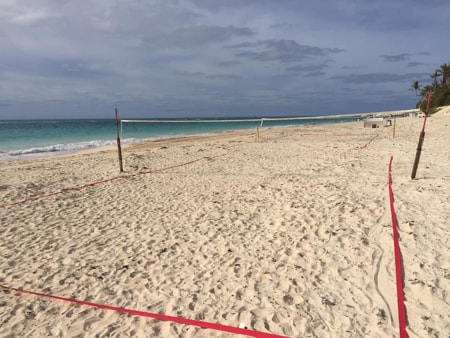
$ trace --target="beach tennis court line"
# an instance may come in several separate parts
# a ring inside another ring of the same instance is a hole
[[[406,325],[406,320],[403,290],[402,262],[401,253],[399,245],[398,226],[397,218],[395,212],[393,191],[392,186],[392,179],[391,172],[392,168],[393,156],[391,156],[388,168],[388,181],[389,199],[393,231],[394,251],[395,266],[396,276],[397,300],[398,313],[399,329],[400,338],[407,338]]]
[[[219,155],[213,156],[203,157],[183,163],[159,169],[148,171],[139,172],[134,174],[130,174],[112,177],[107,179],[94,182],[80,186],[72,187],[63,189],[59,191],[51,193],[33,197],[15,202],[6,204],[0,205],[0,208],[6,208],[11,207],[33,201],[35,201],[63,194],[70,191],[79,191],[89,187],[91,187],[103,184],[117,180],[131,178],[139,176],[148,174],[155,173],[167,170],[192,164],[204,160],[208,160],[208,159],[221,157],[226,155],[227,153]]]
[[[375,139],[379,137],[379,135],[376,135],[370,139],[366,144],[361,147],[357,147],[356,149],[366,149]]]
[[[170,316],[166,315],[118,307],[95,303],[57,296],[31,291],[11,287],[0,284],[0,288],[7,290],[41,297],[54,299],[81,305],[88,306],[100,309],[104,309],[132,315],[156,319],[158,320],[187,325],[190,326],[196,326],[201,328],[215,330],[240,335],[244,335],[250,337],[267,338],[287,337],[268,333],[219,324],[195,320],[179,317]]]

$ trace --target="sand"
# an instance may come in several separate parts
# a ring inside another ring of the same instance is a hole
[[[12,287],[98,303],[238,327],[242,323],[253,330],[294,337],[398,337],[397,303],[391,218],[387,183],[389,159],[393,155],[392,176],[403,263],[405,305],[409,337],[447,337],[450,332],[450,262],[449,258],[450,188],[450,108],[428,119],[425,141],[416,180],[410,177],[423,118],[399,118],[396,122],[396,138],[392,137],[392,128],[364,129],[361,122],[261,130],[259,139],[250,131],[126,146],[124,150],[124,173],[119,175],[116,149],[104,149],[65,156],[24,161],[0,162],[0,284]],[[223,332],[119,313],[0,289],[0,337],[233,337]],[[119,178],[92,186],[84,185],[118,176]]]

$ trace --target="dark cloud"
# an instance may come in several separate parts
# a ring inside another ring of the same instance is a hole
[[[313,77],[317,77],[321,76],[326,75],[326,73],[321,71],[317,71],[313,72],[310,72],[305,74],[304,77],[308,77],[306,78]]]
[[[388,55],[384,54],[379,56],[385,60],[385,61],[392,62],[406,61],[407,60],[411,57],[411,54],[405,53],[401,54],[393,55]]]
[[[177,29],[165,34],[154,40],[150,38],[149,42],[157,44],[159,48],[175,48],[188,49],[197,48],[204,45],[213,44],[219,44],[235,37],[250,37],[255,33],[250,29],[245,27],[227,26],[213,26],[199,25],[197,26],[193,26]]]
[[[218,74],[207,74],[204,72],[197,72],[181,71],[177,71],[173,73],[178,76],[189,78],[196,78],[217,79],[221,80],[232,79],[236,79],[240,78],[238,75],[232,74],[216,73]]]
[[[240,76],[232,74],[210,74],[212,75],[207,75],[206,78],[211,79],[239,79],[240,77]]]
[[[86,79],[100,78],[113,75],[113,72],[102,69],[101,65],[90,63],[86,60],[45,58],[45,59],[21,56],[13,60],[6,60],[2,61],[3,67],[0,64],[0,70],[3,68],[5,72],[13,72],[18,74],[54,78],[64,78],[68,79],[73,78],[88,78]]]
[[[328,55],[342,52],[342,49],[334,48],[324,48],[300,44],[293,40],[277,40],[268,40],[251,43],[243,43],[232,46],[230,48],[239,49],[248,49],[236,53],[235,56],[256,61],[277,61],[287,63],[304,61],[311,58],[328,56]]]
[[[286,68],[286,71],[293,72],[314,72],[321,71],[329,65],[325,64],[322,64],[320,65],[297,65]]]
[[[358,66],[342,66],[341,69],[348,70],[352,70],[359,69],[362,67]]]
[[[422,73],[399,74],[387,73],[368,73],[366,74],[356,74],[340,75],[331,77],[329,79],[340,80],[346,83],[359,84],[374,84],[394,82],[403,82],[405,81],[421,79],[428,74]]]
[[[187,0],[191,3],[195,5],[200,8],[206,9],[210,11],[215,11],[221,8],[234,8],[234,9],[238,8],[247,7],[253,5],[261,6],[269,4],[274,1],[270,0],[224,0],[220,1],[208,0]]]
[[[229,67],[236,66],[242,64],[242,62],[238,61],[222,61],[224,62],[219,62],[218,66],[221,67]]]
[[[426,65],[425,63],[421,62],[408,62],[407,66],[410,67],[415,67],[419,66]]]
[[[181,71],[177,71],[173,74],[184,77],[203,77],[206,75],[202,72],[195,72]]]

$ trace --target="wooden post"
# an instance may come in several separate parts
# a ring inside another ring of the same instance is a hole
[[[120,171],[122,174],[123,170],[123,166],[122,155],[120,138],[119,127],[118,114],[118,110],[116,107],[115,112],[116,123],[117,139],[118,150],[119,160]]]
[[[393,128],[393,136],[391,137],[395,138],[396,126],[396,120],[394,117]]]
[[[420,158],[423,144],[425,136],[425,128],[428,115],[429,107],[431,99],[432,93],[431,89],[430,91],[429,89],[428,99],[423,126],[420,135],[417,149],[415,159],[411,176],[411,179],[415,179]]]

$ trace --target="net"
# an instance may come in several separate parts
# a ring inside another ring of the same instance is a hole
[[[141,119],[126,119],[120,120],[120,135],[123,136],[124,123],[130,123],[139,124],[139,123],[159,125],[166,124],[176,125],[185,124],[196,125],[207,124],[211,125],[224,124],[225,127],[219,128],[211,128],[211,132],[220,131],[224,131],[228,129],[240,129],[239,124],[242,129],[247,129],[253,126],[248,123],[255,123],[258,128],[262,127],[264,123],[271,122],[271,126],[279,125],[280,126],[286,125],[284,122],[300,121],[298,124],[307,124],[309,120],[314,120],[323,119],[323,117],[265,117],[263,118],[254,118],[232,119],[159,119],[153,119],[149,120]],[[200,131],[208,128],[198,128]],[[183,134],[183,130],[181,127],[180,133]],[[230,126],[229,128],[225,126]]]

